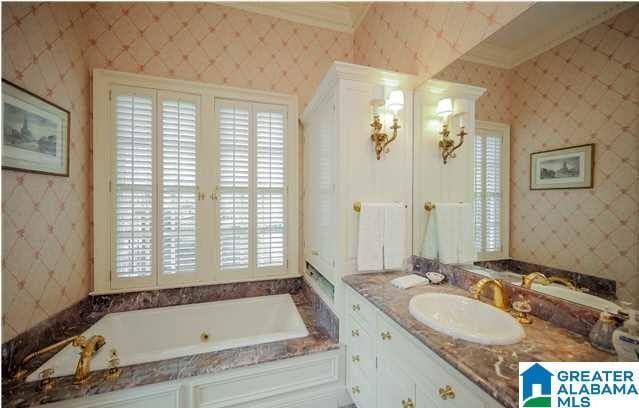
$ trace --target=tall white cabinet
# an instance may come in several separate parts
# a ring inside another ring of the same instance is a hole
[[[324,299],[341,318],[342,299],[341,276],[356,272],[356,258],[358,234],[358,214],[353,209],[354,202],[362,201],[383,202],[402,202],[407,205],[407,225],[411,226],[413,120],[412,115],[413,89],[416,84],[416,77],[335,61],[322,81],[302,116],[304,161],[304,187],[303,192],[304,210],[304,260],[312,265],[335,289],[334,299],[325,294]],[[371,100],[379,94],[380,85],[384,87],[385,97],[392,91],[399,89],[404,92],[405,106],[398,114],[400,129],[397,139],[389,145],[389,150],[377,161],[370,136],[372,117]],[[407,257],[412,253],[410,228],[407,228]]]

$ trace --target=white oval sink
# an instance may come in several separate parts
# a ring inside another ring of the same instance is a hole
[[[526,336],[520,324],[509,314],[492,306],[470,298],[455,295],[436,293],[416,295],[410,300],[409,309],[411,315],[421,322],[440,332],[444,333],[453,337],[485,345],[506,345],[518,343]]]

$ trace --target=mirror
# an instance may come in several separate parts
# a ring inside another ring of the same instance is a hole
[[[465,263],[473,273],[488,276],[602,310],[616,308],[615,302],[639,302],[639,6],[628,3],[538,3],[420,86],[415,93],[415,113],[413,246],[415,255],[448,263]]]

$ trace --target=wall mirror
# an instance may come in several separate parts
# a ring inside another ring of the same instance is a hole
[[[413,254],[447,263],[464,263],[471,272],[488,276],[602,310],[615,309],[622,302],[639,302],[639,27],[633,26],[639,6],[628,3],[538,3],[420,86],[415,92]],[[451,248],[437,244],[444,241],[457,243]]]

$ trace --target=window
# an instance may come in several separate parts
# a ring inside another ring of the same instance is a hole
[[[297,115],[295,97],[181,81],[168,80],[96,69],[94,77],[94,135],[95,293],[136,289],[250,280],[299,275],[297,268],[289,268],[288,254],[297,252],[297,173],[287,175],[287,166],[297,167],[297,151],[295,120],[289,120],[290,111]]]
[[[509,175],[509,125],[487,122],[477,121],[475,141],[474,211],[475,227],[475,244],[480,260],[497,259],[508,257],[508,225],[509,217],[508,213],[509,197],[508,191]]]
[[[219,225],[220,235],[219,246],[220,270],[233,276],[269,275],[279,273],[285,266],[285,233],[286,229],[285,204],[285,134],[286,112],[282,107],[261,104],[221,100],[216,103],[219,132]]]

